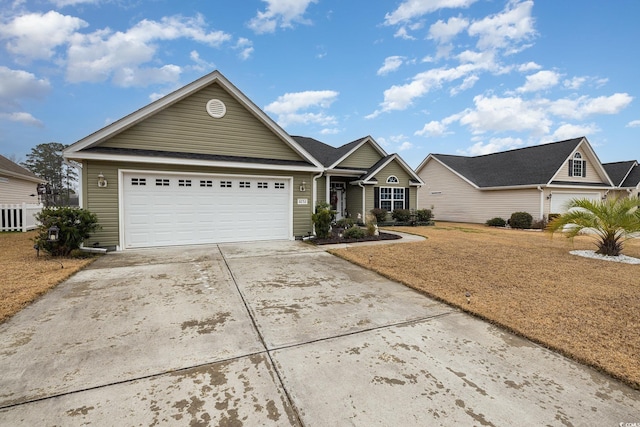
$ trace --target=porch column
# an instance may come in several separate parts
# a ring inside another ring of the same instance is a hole
[[[331,175],[327,175],[326,177],[325,202],[329,204],[331,203],[330,198],[330,193],[331,179]]]

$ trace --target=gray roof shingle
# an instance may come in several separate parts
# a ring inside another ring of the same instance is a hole
[[[324,166],[328,167],[334,164],[338,160],[348,153],[367,137],[361,138],[336,148],[312,138],[300,136],[293,136],[291,137]]]
[[[620,186],[620,187],[625,188],[632,188],[637,187],[640,183],[640,165],[635,165],[625,180]]]
[[[636,162],[634,161],[622,161],[620,162],[605,163],[602,165],[609,176],[613,182],[615,186],[620,186],[627,175],[634,166]]]
[[[473,157],[433,154],[433,156],[458,173],[479,187],[493,187],[531,185],[541,185],[549,183],[565,161],[583,139],[583,137],[501,152]]]
[[[27,169],[21,166],[1,155],[0,156],[0,171],[4,171],[8,172],[13,175],[18,175],[30,180],[40,180],[44,182],[44,180],[42,180],[36,175]]]

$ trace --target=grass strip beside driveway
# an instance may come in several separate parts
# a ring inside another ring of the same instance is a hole
[[[331,250],[332,253],[478,316],[583,363],[590,365],[640,390],[640,266],[580,257],[568,253],[575,249],[596,249],[590,237],[578,237],[572,241],[557,234],[553,239],[547,233],[492,228],[481,225],[438,222],[435,227],[399,227],[394,230],[426,236],[428,240],[414,243],[355,247]],[[640,259],[640,238],[626,242],[623,254]]]
[[[24,307],[49,290],[92,262],[95,258],[76,259],[72,258],[53,258],[41,251],[40,256],[36,256],[33,239],[36,235],[37,231],[25,232],[0,232],[0,255],[2,259],[2,270],[0,274],[0,323],[5,321]]]

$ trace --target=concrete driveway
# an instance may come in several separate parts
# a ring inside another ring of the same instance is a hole
[[[370,426],[445,425],[616,425],[640,422],[640,393],[594,371],[347,262],[300,242],[273,242],[140,250],[108,254],[34,303],[0,327],[0,425],[241,425]]]

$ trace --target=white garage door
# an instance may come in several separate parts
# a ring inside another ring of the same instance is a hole
[[[125,172],[123,176],[123,192],[124,248],[131,248],[263,240],[288,239],[292,236],[292,200],[290,180],[286,178],[200,175],[194,174],[176,174]]]
[[[600,200],[601,197],[599,193],[593,193],[589,192],[583,193],[570,193],[552,192],[550,211],[552,213],[563,213],[567,211],[566,206],[569,201],[573,199],[590,199],[595,201]]]

